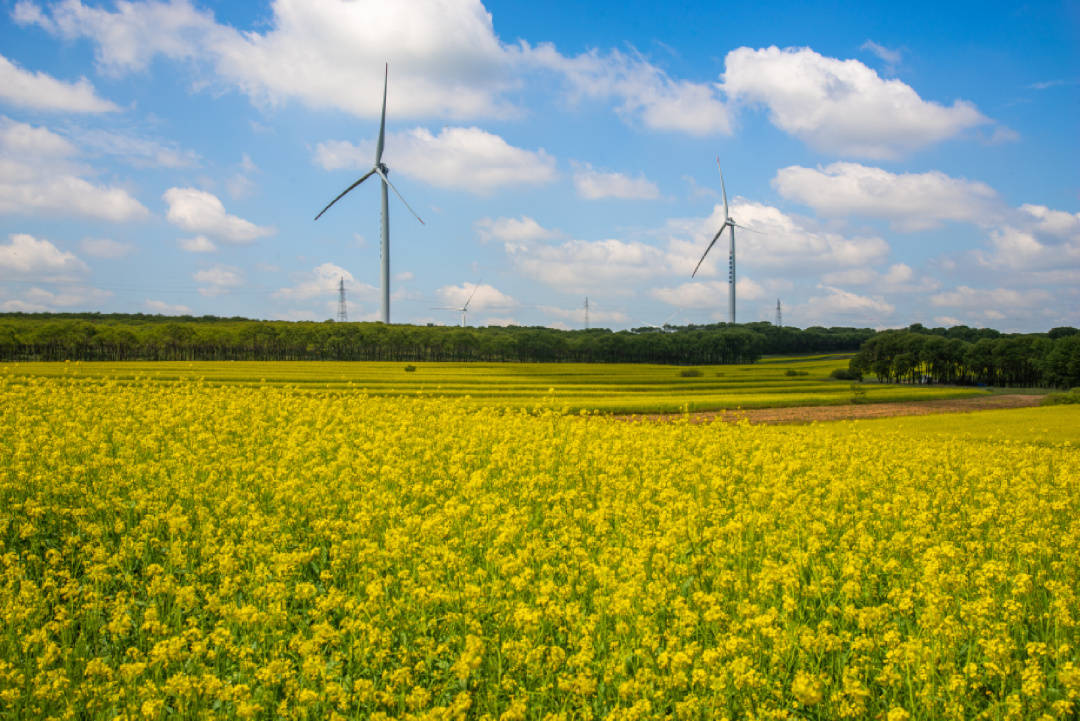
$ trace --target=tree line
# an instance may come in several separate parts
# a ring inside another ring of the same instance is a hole
[[[883,331],[868,339],[850,362],[850,370],[855,374],[871,374],[881,381],[901,383],[932,383],[1024,387],[1053,387],[1066,388],[1080,386],[1080,331],[1070,327],[1055,328],[1044,334],[1003,334],[994,332],[977,337],[953,334],[943,329],[929,329],[917,324],[905,330]]]
[[[80,313],[76,314],[0,313],[0,361],[110,360],[334,360],[441,361],[633,362],[679,364],[753,363],[763,355],[823,352],[853,352],[876,333],[871,328],[776,327],[769,323],[695,325],[613,331],[607,329],[563,330],[541,327],[473,327],[386,325],[379,323],[261,321],[237,318]]]

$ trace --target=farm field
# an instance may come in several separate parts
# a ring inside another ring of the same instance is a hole
[[[615,413],[642,413],[694,411],[851,403],[851,383],[828,378],[833,369],[847,367],[847,359],[833,357],[770,358],[753,365],[695,366],[701,377],[681,377],[685,368],[667,365],[613,364],[414,363],[415,372],[405,372],[405,363],[355,362],[166,362],[0,363],[0,377],[69,377],[168,382],[180,379],[202,380],[210,384],[293,386],[298,388],[362,390],[370,396],[422,395],[464,399],[471,406],[533,407],[541,403],[575,411],[584,409]],[[910,401],[985,396],[987,391],[971,388],[898,385],[864,383],[866,402]]]
[[[0,389],[0,718],[62,718],[636,719],[809,718],[937,719],[1076,718],[1080,691],[1080,406],[793,426],[628,422],[553,408],[476,407],[474,399],[366,393],[283,381],[249,384],[75,376],[31,377],[4,371]]]

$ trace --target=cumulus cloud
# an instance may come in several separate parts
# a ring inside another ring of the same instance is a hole
[[[505,44],[495,35],[491,15],[479,0],[416,0],[408,3],[340,2],[333,0],[274,0],[265,31],[241,31],[217,22],[211,12],[198,9],[188,0],[127,2],[112,11],[70,0],[43,7],[27,0],[20,0],[13,15],[18,23],[35,25],[64,38],[86,37],[96,44],[96,63],[102,72],[115,75],[143,71],[156,56],[207,68],[210,83],[240,91],[260,106],[294,100],[313,108],[340,110],[364,117],[377,117],[381,108],[384,61],[393,58],[387,103],[395,117],[479,118],[512,116],[522,112],[507,100],[507,93],[521,87],[526,74],[540,69],[565,78],[572,95],[616,102],[619,114],[652,129],[703,135],[731,132],[731,120],[716,83],[675,79],[637,53],[590,51],[571,58],[562,55],[551,45]]]
[[[209,268],[197,271],[191,277],[202,286],[198,289],[200,294],[209,297],[220,295],[243,284],[244,278],[241,270],[235,267],[216,265]]]
[[[83,273],[89,270],[86,264],[72,253],[61,250],[48,240],[35,238],[29,234],[9,234],[9,244],[0,244],[0,272],[7,276],[25,277],[36,276],[54,276],[61,277],[76,273]]]
[[[517,83],[512,71],[521,50],[500,43],[494,32],[490,15],[479,0],[419,0],[407,3],[341,2],[334,0],[274,0],[265,30],[242,32],[216,21],[211,12],[198,9],[188,0],[122,3],[113,11],[73,0],[52,4],[47,10],[23,0],[14,14],[17,21],[36,24],[65,38],[88,37],[95,43],[98,69],[113,75],[143,71],[156,56],[207,67],[214,82],[239,90],[258,104],[275,104],[291,98],[315,109],[331,108],[375,118],[381,109],[384,61],[393,57],[388,101],[395,116],[475,117],[507,114],[513,111],[501,95]]]
[[[80,176],[93,172],[74,158],[77,151],[70,141],[44,127],[37,127],[0,117],[0,214],[72,216],[118,222],[125,222],[145,218],[150,212],[123,188],[96,185]]]
[[[619,103],[617,111],[626,118],[640,121],[647,129],[680,132],[698,136],[721,134],[729,135],[732,131],[732,119],[728,108],[721,97],[718,84],[674,79],[639,54],[626,54],[614,49],[606,54],[594,50],[572,57],[563,56],[551,44],[543,44],[529,51],[528,58],[530,62],[561,73],[570,85],[572,101],[583,97],[604,100],[614,100]]]
[[[791,166],[779,170],[771,183],[783,197],[811,207],[821,215],[836,217],[851,215],[889,219],[894,228],[901,231],[923,230],[938,226],[944,221],[963,221],[984,225],[992,223],[1001,217],[999,195],[986,183],[951,177],[939,171],[920,173],[892,173],[882,169],[849,162],[837,162],[822,168]]]
[[[681,309],[708,309],[728,305],[729,293],[729,284],[725,281],[692,281],[673,287],[662,287],[650,289],[649,295],[663,302]],[[763,286],[747,276],[736,280],[736,292],[737,302],[759,300],[767,296]]]
[[[485,242],[495,240],[517,244],[522,244],[534,241],[550,239],[559,236],[557,232],[543,227],[534,219],[528,216],[522,216],[518,218],[510,218],[504,217],[479,219],[474,224],[474,228],[481,240]]]
[[[258,238],[270,235],[275,232],[273,228],[258,226],[242,218],[228,214],[220,200],[211,193],[193,188],[174,187],[167,190],[162,196],[168,205],[166,219],[171,223],[187,231],[209,235],[226,242],[240,244],[252,242]]]
[[[774,207],[737,198],[731,205],[731,213],[738,223],[749,228],[751,232],[736,230],[736,255],[738,264],[751,264],[755,267],[784,268],[801,272],[818,272],[825,268],[847,268],[871,265],[881,262],[889,253],[889,243],[877,236],[847,236],[817,227],[810,221],[787,214]],[[676,219],[669,221],[664,233],[669,237],[668,266],[688,274],[695,266],[711,239],[724,222],[723,207],[717,204],[708,218]],[[715,245],[697,273],[704,279],[727,271],[727,234]]]
[[[668,265],[663,251],[647,244],[635,241],[627,242],[615,239],[597,241],[571,240],[556,245],[536,243],[527,245],[507,243],[506,250],[515,268],[523,275],[566,291],[584,292],[599,285],[621,286],[628,282],[638,282],[649,278]],[[629,290],[624,287],[621,292]]]
[[[548,317],[554,317],[572,321],[576,324],[583,324],[586,318],[584,306],[568,309],[555,306],[541,305],[536,309]],[[590,304],[588,315],[588,320],[592,323],[610,322],[617,323],[625,323],[629,317],[624,313],[616,310],[608,310],[598,307],[594,304]],[[565,323],[560,326],[566,328]]]
[[[387,138],[385,159],[394,171],[438,187],[485,195],[504,187],[516,185],[541,185],[552,181],[556,178],[555,159],[542,149],[528,150],[509,145],[502,137],[475,127],[446,127],[436,135],[424,128],[418,128],[402,133],[393,133]],[[349,168],[365,171],[370,168],[374,155],[374,140],[357,145],[344,141],[329,141],[317,144],[315,161],[326,170]]]
[[[200,160],[198,154],[192,151],[182,149],[175,143],[139,136],[128,133],[95,129],[91,130],[75,129],[70,132],[72,138],[86,155],[110,155],[138,168],[186,168],[198,166]]]
[[[144,300],[144,307],[151,313],[163,315],[190,315],[192,311],[189,307],[181,304],[170,304],[163,301],[151,299]]]
[[[1051,301],[1051,294],[1044,289],[1021,290],[1009,288],[981,289],[961,285],[954,289],[933,295],[930,299],[933,306],[984,311],[993,310],[1000,313],[1002,309],[1031,309],[1045,305]]]
[[[76,82],[70,83],[59,80],[43,72],[31,72],[23,69],[0,54],[0,101],[32,110],[75,113],[99,113],[119,111],[119,107],[97,95],[91,83],[85,78],[81,78]]]
[[[1060,271],[1080,269],[1080,215],[1051,209],[1040,205],[1024,204],[1014,212],[1009,214],[1005,223],[990,230],[988,235],[989,251],[977,250],[972,254],[981,266],[1011,271]]]
[[[436,290],[436,294],[442,303],[448,307],[460,308],[468,301],[470,311],[474,310],[478,311],[496,308],[500,309],[516,306],[517,302],[513,297],[502,292],[488,284],[477,284],[466,282],[459,286],[453,285],[443,286]]]
[[[180,248],[188,252],[195,253],[209,253],[216,252],[218,249],[216,245],[204,235],[198,235],[193,237],[180,239],[177,241]]]
[[[884,324],[895,310],[895,306],[879,295],[860,295],[840,288],[822,285],[818,287],[827,292],[823,295],[810,297],[804,304],[799,305],[797,311],[800,316],[808,320],[820,322],[824,321],[865,324],[878,327]]]
[[[73,285],[65,285],[61,290],[49,290],[33,286],[19,297],[0,304],[0,310],[11,312],[39,312],[76,309],[89,310],[97,308],[103,302],[112,296],[112,292],[87,286]]]
[[[726,55],[722,87],[732,101],[764,105],[774,125],[820,151],[844,155],[878,159],[896,157],[955,136],[970,128],[990,122],[971,102],[956,100],[949,106],[922,99],[911,87],[900,81],[883,79],[873,70],[857,60],[842,60],[823,56],[808,48],[781,48],[773,47],[756,50],[742,46]]]
[[[858,286],[871,286],[878,291],[888,293],[925,293],[937,290],[939,283],[929,276],[918,277],[914,269],[904,263],[894,263],[882,273],[872,268],[862,267],[826,273],[821,276],[823,283],[829,286],[851,285]]]
[[[134,249],[131,244],[119,242],[108,238],[87,238],[82,240],[81,247],[83,252],[93,257],[113,259],[123,257],[131,253]]]
[[[595,170],[589,163],[575,164],[573,179],[575,188],[579,196],[586,199],[597,199],[608,198],[650,200],[660,197],[659,188],[642,174],[632,178],[624,173]]]
[[[273,297],[289,300],[308,300],[316,298],[325,298],[336,297],[340,281],[344,280],[346,291],[350,297],[373,301],[377,296],[379,290],[368,284],[357,282],[350,272],[336,264],[325,262],[309,271],[293,274],[294,285],[282,288],[275,292]]]

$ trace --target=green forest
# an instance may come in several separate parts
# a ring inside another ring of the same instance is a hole
[[[850,362],[852,375],[871,374],[881,381],[900,383],[929,383],[1021,387],[1053,387],[1066,388],[1080,386],[1080,332],[1071,327],[1055,328],[1045,334],[1002,334],[972,338],[960,337],[942,329],[926,329],[918,324],[904,330],[883,331],[868,339]]]
[[[86,314],[0,314],[0,361],[105,360],[323,360],[426,361],[623,362],[686,364],[752,363],[763,355],[820,352],[854,352],[876,332],[871,329],[775,327],[768,323],[650,328],[614,332],[606,329],[563,330],[540,327],[472,327],[389,325],[378,323],[260,321],[237,318]]]
[[[1080,385],[1080,333],[1074,328],[1056,328],[1040,334],[1007,334],[991,329],[962,326],[929,329],[917,324],[903,330],[878,331],[868,328],[778,327],[766,322],[656,327],[616,331],[606,329],[562,330],[543,327],[475,327],[391,325],[362,323],[265,321],[236,318],[83,313],[78,314],[0,313],[0,361],[252,360],[598,362],[693,364],[751,363],[766,355],[829,353],[855,353],[850,366],[851,377],[870,375],[887,382],[1040,387],[1068,387]]]

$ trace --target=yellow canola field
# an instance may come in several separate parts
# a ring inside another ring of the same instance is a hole
[[[875,719],[1076,718],[1080,704],[1080,456],[1073,440],[1041,435],[1039,443],[962,435],[967,416],[939,416],[941,433],[856,423],[788,427],[633,423],[552,409],[476,409],[454,399],[378,398],[350,392],[105,380],[0,378],[0,718],[618,719],[831,718]],[[1027,410],[1035,423],[1080,425],[1076,409]]]

